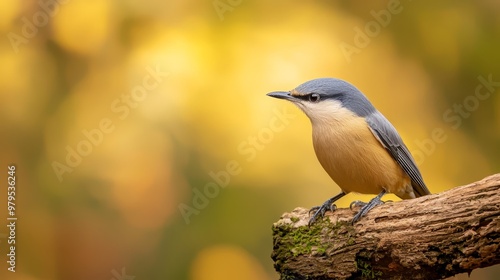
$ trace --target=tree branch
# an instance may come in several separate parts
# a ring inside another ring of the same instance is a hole
[[[308,209],[296,208],[293,212],[283,214],[279,221],[273,225],[273,236],[274,246],[272,254],[276,269],[283,279],[439,279],[500,263],[500,173],[477,182],[440,193],[409,200],[386,204],[376,207],[353,226],[350,222],[354,213],[348,209],[338,209],[333,213],[327,213],[326,217],[311,226],[307,226],[309,218]]]

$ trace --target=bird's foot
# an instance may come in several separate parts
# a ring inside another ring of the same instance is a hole
[[[358,208],[366,206],[368,203],[358,200],[351,202],[350,206],[349,207],[351,211],[355,211],[354,207],[355,208]],[[386,204],[385,203],[393,202],[392,200],[388,200],[384,201],[380,200],[380,203],[376,205]]]
[[[312,217],[311,217],[308,223],[309,226],[313,224],[318,218],[320,218],[324,217],[324,216],[327,211],[331,211],[331,212],[335,211],[337,207],[336,206],[333,202],[334,202],[333,198],[331,198],[326,201],[320,206],[317,206],[313,207],[308,211],[310,215],[313,211],[314,213]]]
[[[353,224],[356,222],[363,216],[376,206],[384,204],[385,202],[381,200],[381,197],[387,192],[383,191],[381,193],[367,203],[357,200],[358,201],[353,201],[350,205],[350,209],[353,210],[353,207],[361,207],[361,208],[358,212],[353,218],[352,223]],[[389,202],[391,201],[386,201]]]

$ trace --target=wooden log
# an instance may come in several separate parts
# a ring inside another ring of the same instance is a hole
[[[354,212],[349,209],[338,209],[332,213],[328,212],[326,216],[311,226],[307,225],[310,217],[307,209],[297,208],[290,213],[285,213],[273,226],[273,239],[274,243],[272,255],[275,268],[283,279],[435,279],[440,279],[500,263],[500,173],[468,185],[457,187],[447,191],[414,199],[388,203],[376,207],[355,224],[351,225]]]

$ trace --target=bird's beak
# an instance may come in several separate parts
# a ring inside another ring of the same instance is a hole
[[[294,99],[294,98],[291,94],[290,96],[290,92],[276,91],[277,92],[272,92],[267,94],[267,96],[274,97],[274,98],[283,99],[291,101],[295,100]]]

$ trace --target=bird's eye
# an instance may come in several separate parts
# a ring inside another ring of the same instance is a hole
[[[309,95],[309,101],[315,103],[320,101],[320,94],[316,93],[313,93]]]

